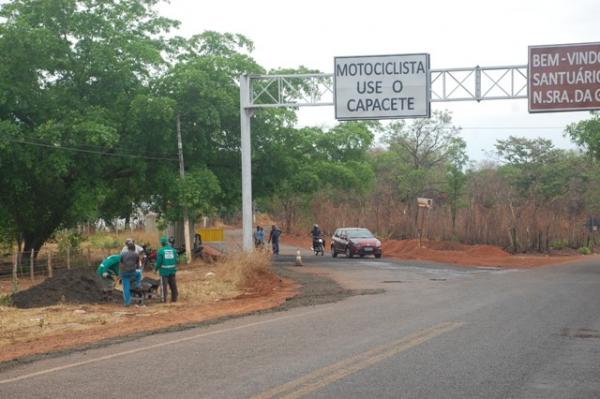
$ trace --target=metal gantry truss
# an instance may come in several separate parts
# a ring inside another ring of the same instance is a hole
[[[431,70],[431,102],[466,101],[498,100],[505,99],[527,99],[527,65],[511,66],[480,67]]]
[[[432,102],[473,101],[509,99],[527,99],[527,65],[517,65],[515,66],[476,67],[444,69],[435,69],[430,71],[431,87],[430,98]],[[250,95],[249,108],[266,108],[320,106],[334,106],[334,91],[333,74],[320,73],[316,74],[281,75],[261,75],[249,76],[250,84]]]
[[[314,74],[280,75],[241,75],[240,80],[240,95],[242,186],[243,240],[243,247],[246,252],[252,250],[252,187],[251,164],[251,116],[259,108],[296,108],[310,106],[334,106],[334,87],[333,74]],[[429,100],[433,102],[466,101],[473,101],[527,98],[527,65],[515,66],[479,67],[430,70]]]

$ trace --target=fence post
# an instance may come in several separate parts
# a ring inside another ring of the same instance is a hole
[[[53,277],[52,262],[52,255],[50,251],[48,253],[48,265],[47,263],[48,269],[48,277],[51,278]]]
[[[67,269],[70,270],[71,268],[70,248],[71,247],[67,247],[66,250],[66,259]]]
[[[87,249],[87,267],[91,267],[91,251],[89,247]]]
[[[17,292],[18,290],[18,275],[17,277],[18,263],[19,256],[18,252],[14,252],[14,259],[12,273],[12,292],[13,294]]]
[[[24,274],[23,267],[23,254],[24,252],[19,251],[18,254],[17,258],[18,260],[18,266],[20,273],[21,278],[23,278]]]
[[[33,248],[32,247],[30,254],[30,274],[31,280],[33,283],[34,279],[34,264],[35,264],[34,260],[35,252]]]

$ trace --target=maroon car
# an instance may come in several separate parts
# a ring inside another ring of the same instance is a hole
[[[362,257],[366,255],[372,255],[376,258],[382,257],[381,243],[367,228],[357,228],[353,227],[351,228],[338,228],[333,235],[331,242],[331,252],[333,257],[337,257],[338,253],[343,253],[350,258],[356,255]]]

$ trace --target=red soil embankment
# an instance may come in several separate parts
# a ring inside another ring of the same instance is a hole
[[[420,248],[417,240],[382,240],[383,257],[402,259],[429,261],[466,266],[480,266],[510,268],[526,268],[543,266],[553,264],[572,263],[586,258],[581,255],[572,255],[568,256],[539,254],[523,255],[512,255],[498,247],[490,245],[468,245],[450,241],[423,240]],[[301,248],[310,249],[311,242],[309,237],[290,235],[283,235],[282,244],[292,245]]]
[[[542,266],[552,264],[568,263],[581,260],[584,256],[516,255],[512,255],[498,247],[489,245],[468,245],[446,241],[435,241],[423,240],[420,248],[418,240],[386,240],[382,243],[384,256],[401,259],[410,259],[430,261],[468,266],[484,266],[510,268],[525,268]]]

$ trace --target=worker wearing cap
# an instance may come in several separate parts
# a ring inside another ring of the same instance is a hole
[[[171,291],[171,302],[177,302],[178,294],[176,279],[177,252],[169,243],[168,237],[160,237],[160,243],[162,247],[157,254],[155,270],[159,272],[161,280],[162,294],[162,301],[166,302],[168,292],[167,291],[167,284]]]
[[[104,259],[101,263],[97,269],[97,273],[101,280],[102,292],[103,300],[107,301],[111,299],[112,291],[115,286],[115,282],[114,278],[119,276],[119,271],[120,255],[111,255]]]
[[[140,266],[140,257],[136,250],[133,240],[127,240],[126,243],[127,247],[127,251],[121,253],[120,258],[120,276],[123,287],[124,306],[130,306],[131,302],[131,294],[130,290],[131,280],[135,280],[135,286],[138,291],[141,287],[141,274],[137,272]]]
[[[132,242],[135,247],[135,252],[137,252],[141,257],[145,249],[143,247],[135,243],[135,242],[132,238],[128,238],[125,240],[125,244],[123,247],[121,251],[121,255],[122,254],[128,251],[128,245]]]

